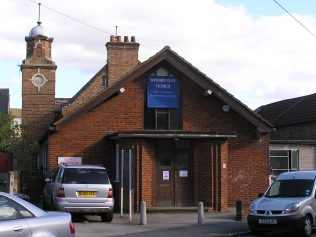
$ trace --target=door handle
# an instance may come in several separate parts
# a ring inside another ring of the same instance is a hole
[[[19,232],[23,231],[23,226],[16,226],[18,227],[14,227],[13,229],[15,232]]]

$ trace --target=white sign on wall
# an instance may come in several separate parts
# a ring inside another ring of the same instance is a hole
[[[163,171],[163,180],[169,180],[169,171]]]
[[[180,170],[179,173],[179,177],[188,177],[188,170]]]
[[[82,163],[82,157],[58,157],[58,164],[76,165],[81,165]]]

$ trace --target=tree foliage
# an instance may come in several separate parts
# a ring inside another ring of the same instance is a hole
[[[25,128],[23,124],[15,123],[14,120],[14,116],[11,114],[0,114],[0,152],[8,153],[12,154],[17,166],[24,166],[19,161],[23,160],[23,155],[24,157],[28,149],[28,147],[27,143],[25,139]]]
[[[11,146],[11,140],[15,133],[14,130],[13,118],[12,115],[8,114],[0,114],[0,152],[10,152],[12,147]]]

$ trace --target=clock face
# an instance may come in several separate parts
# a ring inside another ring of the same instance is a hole
[[[41,86],[42,87],[44,85],[47,80],[43,75],[39,74],[35,74],[32,78],[31,80],[33,85],[38,88],[39,91]]]
[[[42,76],[38,75],[34,77],[33,82],[36,86],[41,86],[44,82],[44,78]]]

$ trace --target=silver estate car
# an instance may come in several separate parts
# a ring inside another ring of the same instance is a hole
[[[253,201],[249,206],[248,225],[251,231],[256,233],[260,232],[283,231],[296,231],[300,232],[300,236],[310,236],[312,232],[312,228],[316,223],[316,193],[315,186],[316,171],[298,171],[294,172],[288,172],[280,174],[271,185],[263,196]]]
[[[63,164],[58,166],[54,176],[46,185],[44,189],[44,207],[49,209],[68,212],[74,214],[87,214],[100,215],[103,222],[111,222],[113,218],[113,212],[114,202],[112,186],[108,177],[106,169],[102,166],[88,165],[65,165]]]
[[[34,237],[39,236],[48,237],[75,237],[75,227],[71,220],[71,216],[69,213],[59,212],[46,212],[30,203],[18,197],[6,193],[0,192],[0,236],[7,237]]]

